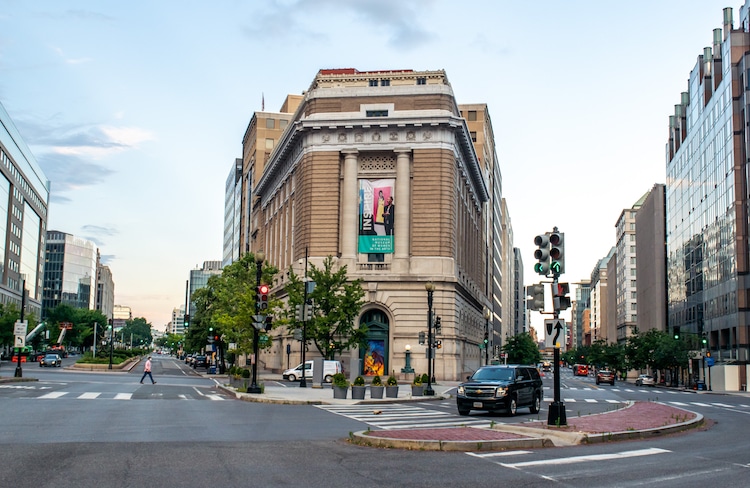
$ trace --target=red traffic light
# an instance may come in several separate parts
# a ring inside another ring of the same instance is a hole
[[[267,294],[269,292],[269,288],[268,285],[263,284],[265,285],[260,285],[258,290],[261,295]]]

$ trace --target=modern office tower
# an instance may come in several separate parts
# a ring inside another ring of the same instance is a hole
[[[637,238],[636,243],[636,253],[637,257],[636,266],[636,301],[638,305],[638,310],[636,324],[638,330],[644,332],[651,329],[667,331],[666,299],[666,237],[665,233],[666,215],[665,184],[655,184],[647,195],[636,215],[635,224]]]
[[[76,308],[95,310],[97,305],[96,301],[98,260],[99,254],[96,246],[92,241],[59,231],[51,230],[46,233],[44,280],[42,303],[43,317],[52,309],[61,304],[66,304]]]
[[[419,332],[427,332],[428,284],[433,283],[433,311],[442,318],[442,346],[435,359],[435,377],[456,380],[477,368],[485,355],[480,348],[486,325],[483,309],[495,301],[489,297],[491,269],[488,259],[488,169],[478,157],[470,129],[457,104],[445,72],[401,70],[360,72],[353,69],[319,70],[280,137],[262,168],[257,153],[258,136],[249,138],[244,149],[243,175],[261,175],[252,190],[251,215],[246,234],[250,252],[263,251],[268,261],[283,271],[290,267],[303,276],[306,249],[311,263],[321,266],[325,257],[333,256],[336,266],[346,266],[348,278],[362,280],[366,299],[357,323],[368,325],[367,346],[350,354],[375,367],[374,371],[385,375],[404,367],[406,346],[411,346],[413,367],[422,373],[428,371],[426,348],[417,344]],[[285,361],[286,344],[291,344],[295,355],[300,348],[290,333],[274,341],[270,351],[263,351],[265,367],[280,368]],[[283,299],[285,280],[283,272],[271,291]],[[385,210],[392,198],[395,209],[390,220]],[[260,126],[256,115],[250,125]]]
[[[222,267],[227,266],[239,258],[240,254],[240,235],[242,192],[242,158],[236,158],[233,164],[227,179],[225,187],[224,237],[223,244]]]
[[[192,317],[196,317],[196,309],[195,304],[191,297],[196,290],[203,288],[207,285],[210,276],[215,275],[220,275],[222,272],[222,261],[205,261],[200,269],[197,267],[190,271],[189,288],[190,303],[189,304],[189,313]]]
[[[26,312],[33,314],[38,320],[42,314],[42,299],[45,244],[49,195],[49,181],[44,174],[2,104],[0,104],[0,184],[0,255],[3,263],[0,267],[0,303],[5,304],[15,303],[19,310],[22,302],[22,288],[25,282],[27,293]]]
[[[591,274],[590,289],[590,319],[591,341],[592,343],[602,339],[609,342],[614,342],[614,325],[612,325],[613,332],[609,333],[609,328],[607,322],[609,308],[615,305],[609,302],[608,291],[608,266],[611,259],[615,259],[616,249],[612,247],[607,256],[599,260]]]
[[[636,216],[644,200],[648,194],[642,197],[630,208],[622,211],[616,223],[616,254],[614,282],[615,306],[613,310],[615,323],[615,336],[609,339],[613,342],[624,343],[635,333],[637,315],[637,304],[636,295],[637,289],[636,258],[637,252]]]
[[[572,322],[570,333],[571,338],[570,343],[570,348],[576,348],[585,345],[590,345],[590,335],[588,343],[586,341],[586,332],[590,333],[590,324],[588,310],[590,313],[590,302],[591,288],[589,280],[583,280],[575,287],[575,299],[571,306],[572,310],[571,314]]]
[[[110,267],[100,264],[97,270],[97,288],[96,309],[102,312],[103,315],[109,319],[113,319],[114,307],[114,283]]]
[[[750,360],[750,271],[748,175],[750,170],[747,159],[750,128],[747,123],[747,109],[750,104],[748,77],[750,66],[750,28],[747,1],[740,11],[740,28],[734,29],[732,9],[724,9],[723,29],[714,29],[712,43],[703,50],[690,74],[687,87],[669,120],[669,137],[666,147],[668,326],[671,332],[686,336],[707,336],[708,348],[717,362]]]

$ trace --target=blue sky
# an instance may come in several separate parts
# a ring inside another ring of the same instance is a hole
[[[115,2],[50,0],[0,0],[0,99],[52,183],[48,227],[96,241],[115,278],[115,303],[132,307],[134,314],[161,328],[170,320],[172,309],[183,303],[190,268],[222,257],[224,183],[234,159],[241,156],[243,135],[254,110],[278,110],[287,94],[305,91],[320,68],[445,70],[459,103],[488,103],[516,242],[524,257],[527,284],[538,281],[533,272],[533,236],[557,226],[566,234],[566,280],[573,282],[589,277],[598,260],[615,244],[615,220],[656,183],[665,183],[665,147],[669,119],[699,55],[712,42],[712,29],[722,27],[722,8],[732,7],[737,28],[741,1],[707,0],[558,1],[341,0],[219,1],[172,0]],[[541,331],[540,316],[532,324]]]

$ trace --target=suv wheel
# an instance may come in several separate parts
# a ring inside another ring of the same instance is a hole
[[[533,404],[529,407],[532,414],[537,414],[540,410],[541,404],[541,400],[539,395],[535,395],[534,397]]]
[[[296,376],[293,374],[292,374],[288,376],[288,380],[292,382],[296,381]]]
[[[459,415],[465,416],[469,415],[471,409],[467,408],[458,407],[458,411]]]
[[[509,416],[515,416],[517,412],[517,401],[515,397],[511,397],[509,401],[508,408],[508,412]]]

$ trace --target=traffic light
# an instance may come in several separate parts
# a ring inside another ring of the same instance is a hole
[[[702,336],[702,346],[705,347],[706,347],[707,343],[707,338],[705,333],[703,333]]]
[[[550,244],[549,255],[551,260],[550,267],[551,270],[556,276],[564,273],[564,234],[560,232],[555,231],[548,235]]]
[[[674,339],[677,340],[680,338],[679,330],[676,326],[674,329]]]
[[[184,317],[184,328],[188,329],[190,320],[190,316],[189,314],[185,314]]]
[[[436,340],[435,343],[435,348],[440,349],[442,348],[442,341],[440,340]]]
[[[484,337],[483,342],[485,346],[486,348],[489,342],[489,335],[487,331],[484,332]]]
[[[272,328],[272,323],[273,319],[272,316],[266,316],[265,323],[265,331],[270,331]]]
[[[534,240],[535,245],[538,247],[534,252],[534,256],[537,261],[534,266],[534,271],[540,275],[547,276],[550,269],[550,242],[548,234],[542,234],[536,236]]]
[[[268,295],[269,289],[268,285],[263,284],[258,286],[257,294],[258,308],[261,313],[268,309]]]
[[[426,341],[425,332],[422,331],[421,333],[420,331],[418,337],[419,345],[424,345]]]
[[[526,287],[527,291],[527,296],[531,298],[528,302],[527,309],[532,310],[543,311],[545,307],[544,298],[544,285],[541,283],[537,284],[533,284]]]
[[[216,339],[214,334],[213,331],[213,327],[210,327],[208,333],[208,342],[209,344],[213,344]]]
[[[570,307],[571,303],[570,297],[568,296],[569,290],[569,283],[557,283],[556,287],[553,283],[553,295],[554,309],[558,311],[567,309]]]
[[[301,304],[297,304],[296,306],[296,310],[295,315],[297,321],[301,321],[300,322],[304,320],[304,318]]]
[[[441,318],[442,317],[438,316],[435,318],[434,327],[435,333],[436,335],[441,334],[441,326],[442,328],[441,322]]]
[[[306,303],[304,307],[304,320],[307,321],[311,321],[313,317],[313,307],[312,303]]]

